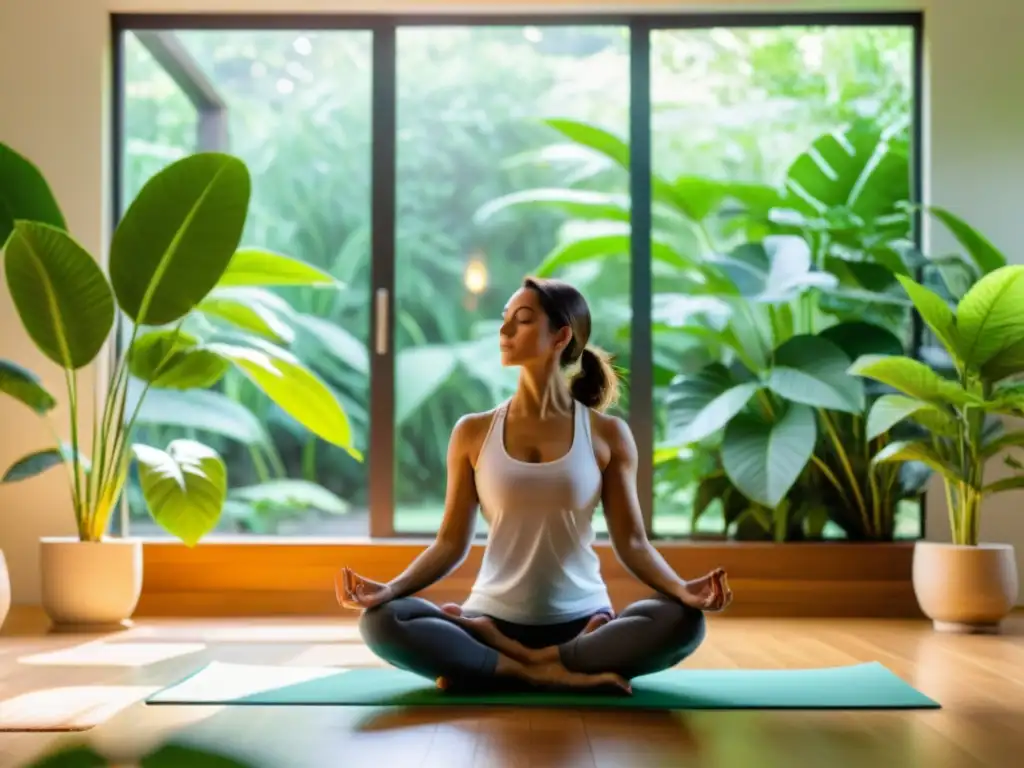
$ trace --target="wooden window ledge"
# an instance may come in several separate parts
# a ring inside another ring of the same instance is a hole
[[[335,573],[343,564],[372,579],[386,581],[401,573],[426,546],[424,541],[248,539],[209,540],[191,549],[172,541],[144,541],[144,587],[136,616],[223,617],[339,614],[332,587]],[[683,577],[696,577],[718,566],[726,568],[735,597],[729,616],[901,618],[921,618],[910,581],[914,542],[876,543],[825,542],[780,544],[770,542],[657,542],[657,547],[671,567]],[[607,542],[596,546],[616,610],[651,593],[624,569]],[[463,600],[481,563],[483,544],[476,544],[465,561],[452,575],[422,593],[423,597],[439,602]]]

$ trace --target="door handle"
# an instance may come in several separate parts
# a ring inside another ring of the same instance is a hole
[[[381,355],[387,354],[389,345],[389,291],[384,288],[377,288],[375,295],[375,348],[376,354]]]

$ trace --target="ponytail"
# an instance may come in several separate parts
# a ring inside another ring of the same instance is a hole
[[[600,349],[587,345],[582,352],[579,361],[579,369],[570,378],[569,383],[571,395],[574,399],[588,407],[601,412],[615,404],[619,395],[619,384],[618,377],[610,362],[609,356]]]

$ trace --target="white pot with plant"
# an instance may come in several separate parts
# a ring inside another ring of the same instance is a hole
[[[332,278],[284,256],[253,250],[236,250],[243,234],[251,187],[248,169],[239,159],[220,153],[200,153],[172,163],[145,183],[114,232],[109,253],[109,283],[96,259],[74,240],[45,179],[30,161],[0,143],[0,213],[0,238],[8,287],[23,326],[40,352],[62,370],[66,388],[67,430],[50,423],[53,445],[25,456],[7,470],[2,482],[23,480],[58,466],[65,467],[78,536],[41,539],[42,603],[57,625],[106,625],[122,623],[134,613],[142,590],[142,542],[108,536],[109,524],[134,463],[145,502],[157,524],[192,547],[219,522],[227,491],[227,468],[216,451],[197,440],[175,439],[165,450],[131,441],[136,418],[150,388],[183,389],[212,387],[233,367],[242,373],[293,418],[319,436],[357,455],[346,413],[325,384],[288,352],[269,341],[267,315],[244,294],[245,286],[333,282]],[[128,339],[87,421],[80,396],[82,376],[110,340],[118,310],[125,321]],[[49,421],[57,401],[38,376],[16,363],[0,359],[0,391],[12,396]]]
[[[898,277],[922,318],[948,352],[956,372],[956,379],[948,378],[919,361],[900,356],[866,356],[857,360],[849,371],[881,382],[901,392],[881,397],[873,407],[872,421],[891,424],[907,420],[921,427],[920,439],[892,443],[877,455],[874,462],[925,462],[942,477],[953,543],[916,542],[912,575],[915,593],[921,609],[939,631],[994,632],[1016,603],[1019,587],[1014,548],[1011,544],[979,542],[980,520],[984,500],[996,494],[1024,487],[1024,473],[996,479],[985,479],[989,462],[1006,450],[1024,448],[1024,431],[1006,431],[1000,417],[1024,414],[1024,382],[1015,380],[1024,372],[1024,266],[1004,266],[990,270],[968,290],[954,308],[932,291],[906,277]],[[1005,454],[1004,463],[1015,472],[1024,467],[1012,454]]]

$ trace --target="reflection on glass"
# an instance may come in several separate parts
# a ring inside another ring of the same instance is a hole
[[[910,343],[909,315],[890,270],[907,259],[910,221],[899,206],[910,197],[909,133],[912,110],[912,30],[908,28],[809,28],[658,30],[651,40],[654,227],[653,333],[657,415],[653,530],[660,536],[702,535],[775,540],[861,537],[876,515],[866,467],[879,442],[865,443],[863,410],[844,389],[843,361],[859,353],[888,351]],[[876,499],[885,507],[897,506],[896,536],[919,536],[919,504],[897,503],[899,478]]]
[[[617,364],[628,371],[630,317],[628,127],[629,80],[628,31],[622,28],[576,27],[429,27],[398,29],[396,285],[395,323],[396,385],[395,530],[404,533],[436,533],[443,511],[447,441],[454,424],[464,413],[490,410],[512,393],[517,372],[500,368],[497,336],[503,304],[527,274],[543,270],[576,284],[589,299],[594,317],[594,341],[617,355]],[[603,515],[594,523],[603,530]]]
[[[287,348],[335,391],[351,420],[358,444],[365,454],[368,434],[368,303],[369,281],[371,41],[370,32],[237,31],[144,32],[125,36],[124,88],[125,102],[123,201],[130,201],[148,177],[173,160],[196,150],[223,149],[245,160],[253,177],[252,199],[243,242],[295,257],[335,276],[340,286],[244,289],[279,344]],[[141,416],[143,440],[161,446],[178,437],[196,437],[216,448],[227,461],[230,491],[217,534],[364,535],[368,532],[366,466],[309,433],[233,370],[211,390],[179,392],[151,390]],[[182,89],[142,44],[156,33],[174,49],[183,50],[226,107],[227,146],[211,146],[208,134],[200,145],[199,114]],[[165,535],[147,515],[135,475],[127,488],[132,535]]]

